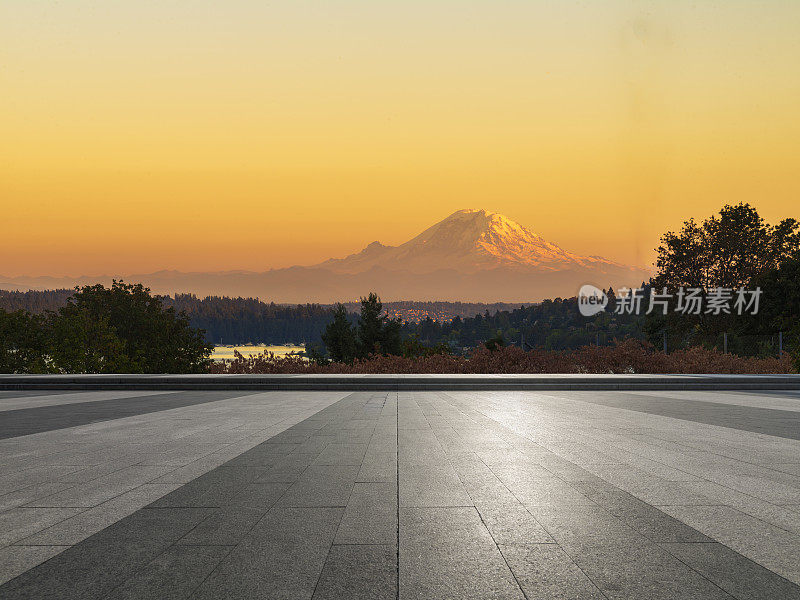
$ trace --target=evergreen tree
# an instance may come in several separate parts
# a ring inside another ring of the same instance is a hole
[[[608,290],[605,292],[608,298],[608,302],[606,307],[606,311],[610,313],[614,313],[616,309],[617,302],[615,292],[613,286],[609,286]]]
[[[372,292],[365,298],[361,297],[361,315],[359,319],[357,332],[359,356],[366,357],[371,354],[398,355],[402,354],[401,335],[400,337],[401,323],[397,320],[393,320],[383,313],[382,304],[376,293]]]
[[[326,328],[322,335],[322,339],[332,360],[339,362],[351,362],[357,357],[357,342],[356,335],[350,323],[346,308],[343,304],[339,303],[334,312],[333,321]]]

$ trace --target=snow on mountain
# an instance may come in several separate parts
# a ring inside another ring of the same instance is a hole
[[[375,267],[391,270],[427,273],[442,269],[452,269],[465,274],[499,267],[540,271],[558,271],[570,269],[590,269],[603,271],[604,267],[618,269],[623,266],[599,257],[582,256],[569,252],[503,215],[482,210],[466,209],[454,213],[407,242],[395,247],[373,242],[360,252],[341,259],[331,259],[317,266],[341,273],[360,273]]]
[[[481,210],[459,210],[400,246],[387,246],[375,241],[356,254],[307,267],[298,266],[261,272],[234,271],[203,273],[185,273],[170,271],[125,276],[126,281],[141,282],[161,294],[191,292],[200,295],[221,295],[254,297],[289,303],[349,301],[374,290],[385,300],[439,300],[473,302],[531,302],[549,298],[574,296],[583,284],[626,286],[636,285],[650,275],[644,270],[617,264],[599,257],[581,256],[567,251],[502,215]],[[99,283],[110,285],[111,276],[70,278],[36,277],[4,278],[0,277],[0,289],[52,289]]]

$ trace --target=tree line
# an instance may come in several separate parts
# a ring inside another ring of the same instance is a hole
[[[333,317],[333,307],[317,304],[289,306],[264,302],[254,298],[208,297],[200,298],[193,294],[177,294],[173,296],[156,296],[163,306],[174,308],[176,312],[185,314],[191,326],[204,331],[205,340],[211,344],[282,343],[319,343],[321,333]],[[0,291],[0,309],[9,312],[20,310],[39,315],[57,311],[65,305],[76,290],[62,289],[60,290]]]
[[[72,293],[60,308],[36,314],[20,309],[10,312],[0,309],[0,372],[7,373],[200,373],[208,371],[213,346],[206,341],[202,331],[191,326],[186,316],[167,306],[140,284],[127,284],[115,281],[109,289],[101,285],[86,286]]]
[[[708,297],[714,289],[761,288],[760,310],[756,315],[666,313],[620,314],[614,310],[617,301],[610,286],[607,310],[587,319],[579,314],[576,298],[558,298],[533,305],[440,322],[429,319],[414,324],[388,318],[379,297],[373,293],[360,300],[360,315],[352,314],[342,303],[334,307],[313,304],[285,306],[242,298],[199,298],[190,294],[178,294],[175,298],[154,296],[144,287],[116,282],[108,289],[101,285],[48,292],[0,292],[0,372],[199,372],[207,368],[212,343],[271,342],[305,342],[312,360],[350,362],[373,355],[410,357],[445,353],[466,354],[482,344],[490,349],[513,344],[523,349],[570,350],[593,344],[607,345],[622,339],[648,340],[660,348],[666,338],[670,349],[721,347],[722,334],[733,353],[756,356],[763,351],[743,343],[748,336],[768,336],[784,332],[786,349],[800,350],[800,234],[796,220],[787,218],[774,225],[767,224],[752,205],[725,205],[719,213],[699,223],[689,219],[678,232],[665,233],[657,250],[657,275],[640,286],[646,296],[651,291],[673,291],[690,286]]]

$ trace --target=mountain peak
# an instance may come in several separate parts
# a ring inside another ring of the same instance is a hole
[[[404,244],[394,247],[375,242],[370,244],[359,253],[344,258],[327,261],[323,266],[345,273],[355,273],[378,267],[389,270],[428,273],[442,269],[451,269],[466,273],[498,268],[528,269],[549,271],[602,266],[611,262],[595,257],[584,257],[566,251],[504,215],[484,209],[461,209],[451,214]]]

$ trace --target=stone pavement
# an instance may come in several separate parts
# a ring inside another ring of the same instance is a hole
[[[767,599],[800,598],[800,395],[795,392],[233,392],[23,392],[3,391],[0,402],[0,598],[232,598],[494,598]]]

